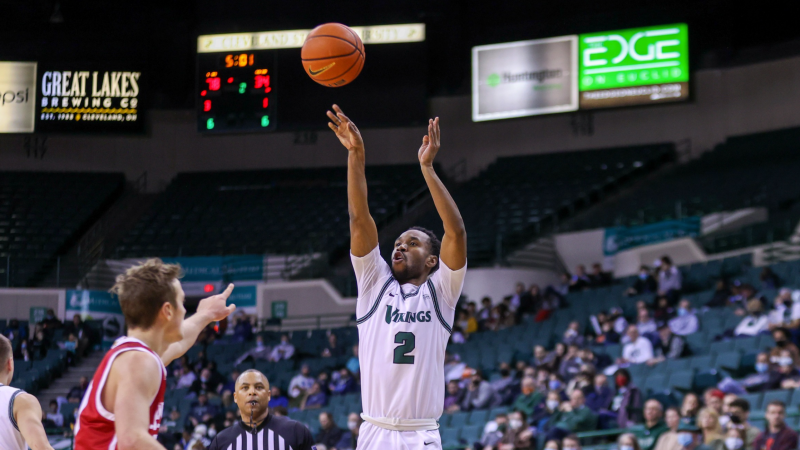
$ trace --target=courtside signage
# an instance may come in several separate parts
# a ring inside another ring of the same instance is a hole
[[[0,62],[0,133],[33,133],[35,125],[35,110],[37,71],[37,64],[33,62]]]
[[[472,111],[473,121],[481,121],[571,111],[577,110],[579,105],[577,84],[578,68],[578,40],[576,35],[482,46],[472,48]]]

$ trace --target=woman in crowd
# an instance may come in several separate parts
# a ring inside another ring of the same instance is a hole
[[[698,412],[700,407],[699,397],[693,393],[689,393],[684,397],[680,411],[681,421],[688,424],[694,424]]]
[[[680,447],[677,438],[677,431],[681,421],[680,411],[676,407],[671,407],[666,410],[664,415],[666,424],[669,428],[669,431],[663,433],[659,438],[655,447],[655,450],[673,450]]]
[[[642,450],[635,435],[631,433],[624,433],[619,436],[617,440],[617,446],[618,450]]]
[[[703,444],[713,450],[724,450],[724,443],[721,426],[719,422],[719,416],[715,409],[708,408],[702,408],[697,415],[697,425],[701,430],[703,437]]]

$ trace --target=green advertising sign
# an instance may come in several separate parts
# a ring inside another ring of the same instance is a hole
[[[604,89],[671,83],[689,82],[688,28],[686,24],[667,25],[579,35],[579,88],[580,92]]]
[[[46,315],[48,308],[44,307],[31,307],[29,311],[29,324],[36,324],[43,321]]]
[[[287,301],[273,301],[271,304],[271,308],[272,318],[278,318],[282,319],[287,317],[288,311],[288,305]]]

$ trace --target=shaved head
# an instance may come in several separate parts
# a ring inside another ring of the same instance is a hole
[[[233,396],[235,402],[239,408],[241,416],[248,426],[253,426],[261,423],[267,416],[269,411],[268,406],[271,396],[269,382],[266,376],[260,371],[253,369],[248,369],[240,374],[236,381]],[[252,422],[249,420],[252,416]]]
[[[240,374],[237,378],[235,384],[235,390],[239,388],[240,384],[244,382],[243,380],[246,378],[248,383],[256,383],[259,376],[261,381],[269,390],[269,382],[267,378],[263,373],[258,370],[254,369],[248,369]],[[253,376],[244,377],[249,374],[255,374]]]

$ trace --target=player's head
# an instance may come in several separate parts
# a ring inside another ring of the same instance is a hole
[[[168,343],[178,342],[183,338],[181,327],[186,311],[184,307],[185,296],[179,280],[181,269],[179,265],[165,264],[159,259],[149,259],[143,263],[127,269],[125,273],[117,277],[116,282],[111,291],[117,294],[126,323],[129,329],[145,331],[155,328],[164,330],[164,340]]]
[[[255,420],[259,420],[266,413],[271,396],[269,381],[263,373],[255,369],[249,369],[241,373],[237,379],[235,385],[235,391],[233,395],[234,400],[238,407],[244,422],[247,424],[251,415]]]
[[[14,370],[13,349],[10,340],[0,334],[0,384],[9,385],[13,377]]]
[[[441,242],[433,232],[421,227],[412,227],[403,233],[396,239],[391,260],[391,269],[394,276],[400,283],[426,275],[430,275],[438,269]]]

